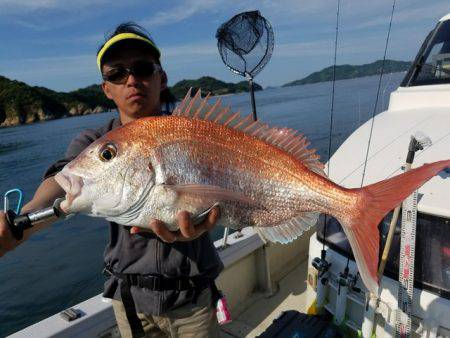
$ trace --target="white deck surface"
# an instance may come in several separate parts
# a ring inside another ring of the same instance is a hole
[[[222,326],[221,337],[227,338],[232,337],[254,337],[260,334],[280,315],[282,311],[295,310],[302,312],[306,312],[306,288],[307,266],[307,260],[298,265],[278,283],[278,289],[273,296],[268,298],[260,293],[256,293],[246,304],[242,304],[237,314],[232,313],[233,322]]]
[[[420,130],[432,139],[433,145],[422,151],[417,152],[413,164],[414,168],[430,162],[450,159],[450,107],[442,108],[386,111],[377,116],[374,123],[373,133],[365,177],[364,186],[373,183],[395,176],[403,172],[401,168],[405,161],[411,135]],[[349,188],[360,187],[370,127],[370,120],[348,138],[331,158],[330,177],[334,182]],[[438,215],[444,217],[450,217],[450,171],[444,171],[432,178],[419,189],[419,197],[418,210],[423,213]],[[450,99],[450,89],[446,94]]]

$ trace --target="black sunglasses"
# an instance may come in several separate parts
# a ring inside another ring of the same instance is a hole
[[[162,68],[160,65],[149,61],[139,60],[128,66],[120,65],[114,66],[105,71],[102,75],[103,80],[117,84],[125,84],[130,74],[141,80],[146,79],[150,77],[155,73],[162,70]]]

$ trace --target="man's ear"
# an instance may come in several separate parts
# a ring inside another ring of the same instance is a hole
[[[161,74],[161,91],[167,89],[168,80],[166,72],[163,69],[160,74]]]
[[[107,98],[112,100],[113,98],[110,92],[110,89],[107,83],[105,82],[103,82],[101,86],[102,86],[103,91]]]

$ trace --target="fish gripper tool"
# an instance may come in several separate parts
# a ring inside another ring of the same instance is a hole
[[[18,215],[15,211],[10,209],[5,211],[8,224],[14,238],[18,240],[22,240],[24,230],[31,228],[35,225],[46,221],[52,219],[67,219],[70,215],[64,213],[60,208],[60,204],[65,199],[61,198],[57,198],[54,203],[53,206],[43,209],[20,215]]]

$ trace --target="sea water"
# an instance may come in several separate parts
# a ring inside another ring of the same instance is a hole
[[[81,216],[75,216],[69,220],[57,223],[33,236],[15,250],[0,258],[0,336],[5,336],[32,324],[95,295],[101,292],[105,278],[101,273],[103,266],[103,251],[109,238],[107,221]],[[116,116],[116,112],[75,117],[21,126],[0,129],[0,194],[19,186],[24,192],[25,201],[30,200],[41,181],[45,170],[54,162],[63,157],[70,140],[83,130],[100,126]],[[332,82],[282,88],[272,88],[255,93],[258,118],[272,125],[291,128],[300,131],[310,140],[312,148],[316,148],[324,161],[328,158],[328,138],[329,134]],[[332,153],[360,125],[370,119],[374,112],[379,76],[337,81],[335,91]],[[397,88],[404,74],[386,74],[382,81],[376,114],[386,109],[390,93]],[[221,97],[223,103],[243,112],[252,112],[248,93]],[[223,227],[216,227],[210,235],[215,239],[221,238]]]

